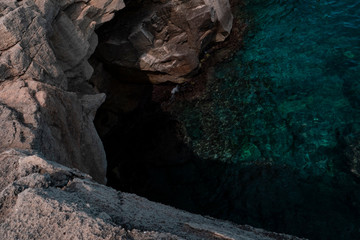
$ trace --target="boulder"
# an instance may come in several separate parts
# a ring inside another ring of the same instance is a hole
[[[162,1],[134,1],[138,7],[131,8],[113,20],[113,24],[101,30],[102,39],[97,51],[97,55],[105,62],[110,65],[125,68],[135,69],[143,71],[147,73],[148,80],[153,83],[160,83],[168,81],[179,83],[183,82],[197,70],[200,64],[199,56],[211,43],[216,42],[224,41],[231,31],[233,18],[228,0],[190,0],[186,1],[174,0]]]

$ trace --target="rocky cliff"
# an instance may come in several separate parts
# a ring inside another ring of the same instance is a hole
[[[101,184],[106,182],[106,159],[104,150],[93,124],[95,112],[105,99],[105,95],[97,92],[88,82],[94,71],[88,60],[99,44],[95,29],[112,19],[115,13],[125,7],[123,0],[2,0],[0,4],[0,192],[0,234],[3,239],[296,239],[289,236],[271,233],[189,213],[149,201],[135,195],[118,192]],[[139,6],[149,6],[132,18],[127,18],[128,24],[124,34],[118,34],[124,21],[118,18],[110,25],[116,29],[100,47],[99,55],[112,64],[146,71],[151,82],[172,81],[179,82],[199,66],[199,53],[213,41],[222,41],[230,32],[232,19],[227,1],[207,0],[172,1],[153,1]],[[123,51],[133,51],[134,55],[128,55]],[[111,59],[106,49],[111,50]]]
[[[48,159],[68,166],[75,167],[93,176],[96,181],[106,183],[106,157],[100,140],[92,123],[96,110],[105,98],[104,94],[95,94],[86,82],[92,74],[92,68],[87,60],[94,51],[97,44],[97,36],[94,32],[96,27],[111,19],[115,11],[122,9],[125,5],[121,0],[115,1],[110,0],[106,1],[93,0],[89,1],[22,1],[11,0],[0,2],[0,79],[0,130],[0,147],[2,151],[12,148],[41,153]],[[74,89],[82,89],[75,93]]]

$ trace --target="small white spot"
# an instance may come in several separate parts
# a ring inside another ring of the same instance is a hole
[[[171,94],[173,95],[177,93],[178,91],[179,93],[179,85],[176,86],[176,87],[171,90]]]

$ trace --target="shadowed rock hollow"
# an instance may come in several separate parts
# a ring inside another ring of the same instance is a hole
[[[102,49],[97,55],[101,61],[93,59],[92,63],[96,70],[92,80],[93,86],[88,82],[93,74],[93,69],[88,60],[98,46],[98,37],[94,30],[112,19],[115,13],[125,7],[123,0],[22,0],[6,0],[0,2],[0,89],[0,233],[3,239],[290,239],[298,238],[256,229],[181,211],[134,195],[120,192],[100,184],[106,182],[106,170],[107,164],[104,149],[93,123],[96,110],[106,98],[98,89],[108,94],[108,100],[116,111],[130,110],[142,105],[140,100],[147,98],[146,94],[151,85],[120,85],[112,80],[115,72],[131,73],[123,76],[139,76],[154,82],[170,81],[181,82],[199,66],[198,55],[210,42],[223,40],[230,31],[231,16],[224,13],[229,10],[227,1],[153,1],[147,12],[151,15],[128,17],[129,23],[136,27],[125,35],[118,35],[113,39],[104,30],[104,40],[99,48],[107,49],[108,44],[130,46],[123,48],[136,54],[127,55],[115,48],[110,51],[118,53],[109,59]],[[183,9],[189,14],[188,23],[194,24],[199,28],[186,27],[182,28],[174,23],[183,22]],[[173,18],[163,26],[145,25],[154,17],[154,24],[160,24],[169,13]],[[180,50],[172,49],[182,42],[187,50],[183,56]],[[160,3],[167,5],[163,16],[157,7]],[[169,51],[169,58],[162,60],[160,51]],[[102,133],[109,133],[112,127],[105,124]],[[167,35],[170,43],[156,41]],[[121,94],[114,98],[112,89],[117,89]],[[124,97],[128,100],[125,104],[118,100]],[[116,26],[118,18],[108,25]],[[119,122],[116,117],[110,123]],[[117,56],[134,58],[124,59]],[[149,5],[138,5],[145,8]],[[180,34],[177,38],[173,33]]]
[[[150,2],[138,1],[131,1],[125,10],[120,11],[112,21],[97,30],[100,36],[99,46],[90,60],[96,71],[90,80],[99,91],[106,93],[107,99],[98,111],[95,120],[95,125],[104,144],[108,161],[108,185],[120,190],[137,193],[148,198],[198,213],[214,215],[214,201],[208,200],[216,198],[216,204],[221,202],[212,189],[220,184],[218,177],[223,173],[219,164],[201,160],[187,144],[186,133],[181,123],[169,112],[164,111],[162,105],[174,100],[180,89],[184,92],[184,86],[174,85],[180,81],[190,81],[194,82],[191,75],[196,73],[204,63],[204,58],[209,58],[210,47],[223,40],[229,35],[233,19],[227,0],[221,8],[217,1],[186,1],[184,6],[177,1]],[[161,71],[141,69],[142,58],[150,55],[154,58],[153,67],[161,67]],[[150,43],[141,42],[144,38],[132,38],[140,25],[142,34],[152,37]],[[181,68],[190,62],[194,63],[192,70]],[[162,84],[153,85],[148,82],[156,82]],[[221,216],[226,218],[227,213],[223,212]],[[169,49],[160,53],[158,49]],[[172,65],[165,59],[171,59]],[[218,213],[224,208],[218,207]],[[161,45],[155,44],[161,40]],[[234,37],[239,37],[240,33]]]
[[[246,46],[231,59],[209,71],[204,93],[199,96],[189,96],[188,90],[198,86],[195,81],[180,85],[140,85],[136,94],[127,93],[131,108],[119,109],[111,107],[111,101],[104,104],[96,118],[96,125],[101,126],[102,121],[108,128],[98,128],[104,143],[109,161],[108,184],[120,189],[133,192],[151,199],[195,212],[228,219],[237,222],[316,239],[357,239],[359,226],[358,155],[359,120],[358,97],[359,55],[356,46],[351,43],[358,42],[357,20],[353,11],[360,11],[345,2],[341,2],[342,9],[349,9],[340,14],[333,7],[336,3],[310,2],[306,5],[297,1],[277,3],[279,1],[245,1],[249,4],[244,9],[258,18],[249,17],[249,33],[245,36]],[[348,40],[323,37],[335,35],[342,31]],[[323,12],[334,14],[331,24],[323,16]],[[344,26],[342,19],[354,19],[351,24]],[[334,47],[343,46],[335,51],[328,51]],[[113,96],[112,103],[121,102]],[[316,13],[311,11],[312,6],[317,9]],[[302,21],[307,22],[312,28],[307,27]]]

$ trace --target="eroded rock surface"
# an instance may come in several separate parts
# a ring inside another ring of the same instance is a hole
[[[13,150],[0,153],[0,175],[2,180],[0,184],[0,235],[5,239],[142,239],[227,239],[246,240],[299,239],[286,235],[269,233],[262,230],[244,226],[242,227],[231,223],[189,213],[160,204],[151,202],[145,199],[132,194],[121,193],[92,181],[89,176],[73,169],[68,168],[54,162],[48,161],[39,156],[26,154]]]
[[[87,173],[91,174],[97,181],[105,183],[106,179],[106,159],[102,144],[92,123],[96,109],[101,105],[105,98],[104,94],[96,94],[86,81],[91,77],[93,70],[87,60],[94,51],[97,44],[97,37],[94,31],[96,27],[111,19],[115,12],[123,8],[124,4],[122,0],[90,0],[84,1],[74,0],[48,1],[32,0],[22,1],[8,0],[0,2],[0,79],[0,150],[12,148],[40,152],[49,159],[69,166],[76,167]]]
[[[149,79],[152,83],[159,83],[169,81],[178,83],[185,81],[187,77],[194,73],[199,66],[199,55],[210,43],[224,41],[231,31],[232,23],[233,18],[228,0],[189,0],[185,1],[175,0],[166,0],[162,1],[131,1],[135,6],[131,7],[122,14],[120,14],[108,28],[102,29],[102,39],[98,49],[97,54],[108,64],[124,68],[138,69],[146,72]]]

